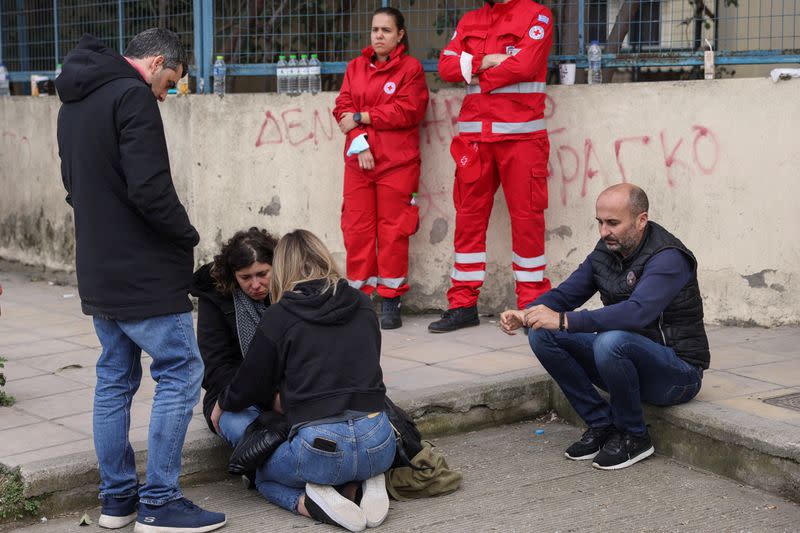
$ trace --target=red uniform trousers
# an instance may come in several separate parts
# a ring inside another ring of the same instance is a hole
[[[408,291],[408,239],[418,228],[419,217],[417,205],[412,204],[412,194],[417,191],[421,166],[418,161],[385,171],[365,171],[348,164],[345,168],[343,202],[341,223],[347,255],[346,266],[348,280],[352,286],[370,294],[376,289],[383,298],[393,298],[401,296]]]
[[[520,310],[550,288],[550,281],[543,276],[546,263],[544,252],[544,211],[548,203],[547,187],[549,144],[547,136],[532,139],[477,143],[477,155],[473,164],[463,167],[457,163],[453,194],[456,211],[456,222],[454,242],[455,254],[454,266],[451,276],[451,286],[447,294],[450,309],[476,305],[481,287],[485,278],[486,260],[486,233],[496,191],[501,183],[509,210],[512,229],[512,265],[516,287],[517,305]]]

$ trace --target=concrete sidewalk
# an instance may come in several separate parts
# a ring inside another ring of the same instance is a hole
[[[76,286],[47,283],[50,276],[32,282],[32,271],[4,263],[0,279],[5,291],[0,300],[0,355],[8,360],[4,372],[8,381],[5,390],[18,400],[12,408],[0,408],[0,463],[22,467],[29,495],[44,496],[55,509],[76,501],[87,501],[98,478],[93,454],[91,412],[96,360],[100,350],[90,317],[82,316]],[[658,452],[800,501],[800,327],[765,329],[709,326],[713,362],[696,401],[669,409],[647,409]],[[426,329],[433,316],[404,317],[404,328],[384,333],[382,361],[387,386],[394,399],[411,410],[429,436],[529,418],[553,408],[569,420],[576,421],[568,405],[533,356],[523,335],[507,336],[498,330],[495,317],[483,318],[480,327],[442,335],[429,334]],[[184,456],[184,474],[197,480],[218,477],[228,451],[209,433],[198,407],[189,428]],[[149,357],[144,355],[144,377],[133,407],[131,438],[140,456],[145,452],[148,420],[155,385],[148,376]],[[782,405],[770,405],[764,401],[791,394]]]
[[[558,423],[523,423],[438,439],[434,442],[453,468],[463,472],[463,485],[456,493],[431,499],[391,503],[388,518],[376,531],[391,533],[410,531],[437,532],[541,532],[550,531],[669,532],[682,531],[705,532],[794,532],[800,527],[800,506],[759,490],[743,486],[728,479],[694,469],[659,455],[628,469],[616,472],[605,472],[591,468],[588,462],[568,461],[563,455],[562,450],[582,432],[578,428]],[[229,480],[187,489],[187,497],[204,507],[226,513],[227,525],[221,532],[344,532],[341,528],[319,524],[269,504],[255,491],[246,491],[237,480]],[[88,513],[95,525],[84,527],[78,526],[83,511],[15,530],[19,533],[98,533],[104,530],[96,525],[99,514],[96,504]],[[539,427],[545,428],[545,442],[540,446],[532,441],[532,433]],[[119,531],[131,533],[133,525]]]

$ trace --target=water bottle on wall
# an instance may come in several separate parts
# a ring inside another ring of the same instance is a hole
[[[10,96],[10,84],[8,75],[8,71],[2,61],[0,61],[0,96]]]
[[[287,64],[288,70],[288,94],[294,95],[299,94],[298,85],[298,64],[297,60],[296,55],[292,54]]]
[[[321,65],[316,54],[312,54],[309,63],[309,89],[312,94],[318,94],[321,90]]]
[[[306,54],[302,54],[299,62],[298,63],[298,93],[305,93],[309,92],[309,74],[308,57]]]
[[[216,60],[213,65],[213,93],[222,98],[225,94],[226,66],[222,55],[217,55]]]
[[[587,57],[589,66],[588,71],[588,84],[602,84],[602,67],[601,63],[602,57],[602,51],[598,41],[594,40],[593,39],[587,52]]]
[[[280,55],[278,61],[276,65],[277,83],[277,90],[278,94],[284,94],[288,93],[288,69],[285,55]]]

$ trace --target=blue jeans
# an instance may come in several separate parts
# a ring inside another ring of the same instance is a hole
[[[639,334],[623,331],[611,331],[599,333],[573,333],[542,329],[536,330],[530,329],[529,342],[537,358],[557,383],[575,410],[589,427],[600,427],[612,424],[620,431],[640,435],[646,431],[641,401],[660,406],[673,405],[688,402],[699,392],[702,381],[702,370],[678,357],[673,349],[654,342]],[[593,385],[608,391],[611,405],[602,398]]]
[[[127,497],[139,493],[141,503],[160,505],[182,497],[178,482],[181,465],[181,452],[193,408],[199,399],[201,382],[204,369],[194,332],[191,313],[183,313],[153,317],[141,320],[120,321],[94,317],[94,326],[103,350],[96,366],[97,381],[94,400],[93,423],[94,442],[100,470],[100,496]],[[157,382],[149,424],[146,483],[139,488],[133,452],[129,439],[131,405],[142,378],[141,353],[143,349],[152,356],[151,376]]]
[[[270,502],[296,513],[299,499],[303,494],[306,482],[325,485],[339,486],[352,481],[362,481],[387,471],[394,460],[396,443],[393,430],[386,414],[382,412],[377,416],[371,417],[366,416],[345,422],[302,427],[293,438],[280,446],[271,457],[256,473],[256,485],[260,493]],[[336,442],[336,451],[325,451],[313,447],[314,440],[318,437]]]
[[[220,435],[231,447],[235,447],[244,434],[247,427],[263,412],[257,406],[251,406],[241,411],[235,412],[224,411],[219,420]]]

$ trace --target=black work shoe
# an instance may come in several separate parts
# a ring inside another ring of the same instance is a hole
[[[615,431],[608,439],[593,461],[592,466],[599,469],[608,470],[622,469],[632,465],[648,457],[654,453],[654,448],[647,430],[643,435],[639,436],[629,433],[620,433]]]
[[[441,319],[431,323],[428,327],[429,332],[440,333],[454,331],[462,328],[469,327],[478,326],[480,322],[477,311],[477,306],[463,307],[450,309],[441,315]]]
[[[391,329],[396,329],[402,327],[402,322],[400,313],[401,301],[399,296],[395,298],[385,298],[382,300],[381,313],[381,320],[380,324],[381,328],[386,330]]]
[[[587,460],[595,457],[615,429],[613,425],[606,426],[595,428],[590,427],[585,431],[580,439],[568,447],[565,453],[566,457],[573,460]]]

